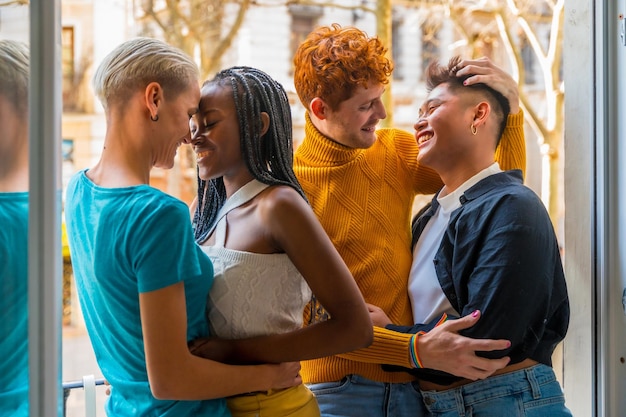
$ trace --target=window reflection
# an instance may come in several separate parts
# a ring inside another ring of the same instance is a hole
[[[22,41],[0,40],[0,226],[0,298],[0,392],[0,415],[28,416],[28,294],[27,290],[28,274],[28,186],[29,180],[28,109],[29,57],[28,46]]]

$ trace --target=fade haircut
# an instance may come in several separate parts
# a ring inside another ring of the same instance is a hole
[[[22,115],[26,118],[28,110],[29,64],[29,50],[27,45],[22,42],[11,40],[0,40],[0,95],[6,97],[8,101],[12,103],[17,113]]]
[[[160,84],[167,98],[174,99],[188,88],[192,82],[197,82],[199,75],[198,67],[188,55],[181,50],[157,39],[140,37],[122,43],[107,55],[96,70],[93,79],[93,87],[96,95],[106,111],[112,104],[124,104],[133,94],[143,89],[151,82],[156,82]]]
[[[286,92],[281,84],[262,71],[251,67],[239,66],[220,71],[213,79],[205,82],[203,86],[211,85],[231,89],[238,120],[242,156],[249,171],[256,180],[269,185],[284,185],[292,187],[306,200],[305,194],[293,171],[293,150],[291,110]],[[227,198],[222,177],[204,181],[198,177],[198,203],[194,214],[193,223],[196,240],[201,243],[207,238],[219,211]],[[267,132],[261,135],[263,125],[261,115],[262,111],[269,115],[269,126]]]
[[[479,95],[490,104],[492,112],[497,124],[497,133],[496,147],[501,138],[507,123],[508,114],[510,113],[510,105],[508,99],[499,92],[483,83],[474,84],[469,86],[463,85],[463,82],[473,75],[457,76],[458,65],[462,59],[458,56],[454,56],[449,61],[447,66],[440,65],[438,61],[431,62],[427,68],[426,73],[426,83],[427,91],[430,92],[436,87],[442,84],[446,84],[450,90],[455,92],[464,91],[470,91]]]
[[[385,55],[387,50],[377,37],[369,38],[366,33],[354,27],[342,28],[339,24],[335,23],[330,26],[321,27],[311,32],[297,50],[294,59],[294,86],[302,103],[308,110],[311,101],[316,97],[322,98],[332,110],[337,110],[341,102],[351,98],[358,86],[367,87],[370,82],[387,84],[393,69],[393,64]]]

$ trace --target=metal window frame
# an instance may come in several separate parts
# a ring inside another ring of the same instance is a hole
[[[626,133],[626,81],[618,75],[626,68],[626,46],[620,35],[620,28],[624,28],[624,18],[619,19],[620,13],[625,14],[626,1],[567,0],[565,4],[564,55],[565,84],[567,97],[565,101],[565,251],[565,265],[572,310],[571,324],[564,345],[564,387],[567,403],[575,416],[608,417],[626,415],[626,365],[622,362],[626,356],[626,308],[622,303],[623,289],[626,285],[626,256],[623,241],[626,237],[626,217],[622,218],[619,213],[626,204],[626,193],[620,193],[620,186],[626,182],[626,167],[620,167],[619,160],[626,160],[626,149],[623,144]]]
[[[61,311],[62,297],[61,293],[62,271],[61,238],[61,121],[62,110],[61,93],[60,37],[61,19],[60,0],[30,1],[30,56],[29,117],[30,174],[29,195],[29,272],[28,276],[29,352],[29,415],[43,417],[62,416],[63,410],[61,380]]]
[[[626,358],[626,307],[622,303],[622,296],[626,283],[626,250],[623,245],[626,240],[626,217],[620,215],[626,205],[626,194],[623,186],[626,182],[626,166],[619,162],[626,160],[626,148],[623,141],[626,136],[626,83],[623,74],[626,69],[626,47],[624,36],[620,33],[624,28],[625,0],[595,3],[595,86],[595,166],[596,180],[595,184],[596,198],[595,202],[597,255],[596,276],[596,361],[596,404],[597,416],[626,416]]]

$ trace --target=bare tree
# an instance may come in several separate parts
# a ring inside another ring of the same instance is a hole
[[[452,2],[446,7],[450,17],[458,31],[466,40],[469,51],[473,57],[484,55],[493,57],[497,50],[505,55],[514,77],[518,82],[520,94],[520,101],[528,122],[538,138],[543,160],[543,176],[541,196],[554,222],[562,215],[562,204],[560,200],[561,167],[559,155],[563,138],[563,104],[564,94],[562,78],[562,33],[564,9],[564,0],[524,0],[488,1],[466,1]],[[535,75],[526,73],[527,68],[540,74],[536,80]],[[531,63],[539,67],[536,71],[532,68]],[[532,79],[533,84],[527,83]]]
[[[220,68],[222,55],[230,48],[251,4],[250,0],[143,0],[136,3],[136,20],[143,25],[142,32],[147,35],[158,35],[167,42],[180,48],[196,59],[201,69],[203,79],[208,77]]]

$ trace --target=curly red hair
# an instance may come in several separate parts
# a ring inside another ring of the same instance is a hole
[[[335,23],[330,26],[323,26],[311,32],[297,50],[294,59],[294,85],[300,99],[307,110],[312,99],[316,97],[322,98],[333,110],[337,110],[340,103],[350,98],[358,86],[367,87],[370,82],[387,84],[393,69],[393,64],[386,56],[387,50],[377,37],[369,38],[366,33],[354,27],[342,28],[339,24]]]

